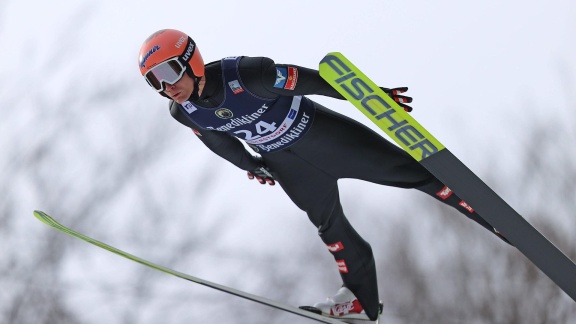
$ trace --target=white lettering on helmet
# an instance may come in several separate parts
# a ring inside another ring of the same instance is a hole
[[[194,45],[191,41],[188,47],[184,56],[183,57],[184,61],[188,61],[189,60],[192,53],[194,49]]]
[[[186,40],[187,39],[186,36],[181,36],[181,37],[175,45],[176,48],[180,48],[181,46]]]

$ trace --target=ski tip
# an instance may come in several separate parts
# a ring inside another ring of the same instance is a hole
[[[38,210],[34,210],[33,213],[36,218],[40,220],[42,220],[42,214],[44,213]]]
[[[341,52],[337,51],[331,51],[327,53],[326,56],[331,55],[342,55]]]
[[[33,212],[34,216],[40,220],[43,220],[47,218],[48,217],[49,217],[45,212],[37,210],[34,210]]]
[[[330,52],[326,54],[320,62],[320,66],[322,66],[323,63],[328,63],[336,59],[336,60],[340,60],[340,57],[345,57],[339,52]]]

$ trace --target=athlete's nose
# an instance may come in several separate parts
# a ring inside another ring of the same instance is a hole
[[[175,86],[173,85],[175,84],[172,84],[165,82],[165,87],[166,91],[173,90]]]

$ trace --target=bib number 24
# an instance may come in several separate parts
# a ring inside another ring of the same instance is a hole
[[[275,123],[270,124],[264,121],[259,121],[255,126],[257,135],[248,130],[240,130],[233,132],[238,135],[239,135],[243,134],[244,138],[243,139],[247,141],[254,140],[260,138],[262,134],[263,135],[265,134],[274,132],[277,128]]]

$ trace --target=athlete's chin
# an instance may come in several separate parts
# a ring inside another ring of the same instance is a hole
[[[169,97],[178,103],[181,104],[187,99],[184,95],[183,92],[179,92],[172,95],[169,95]]]

